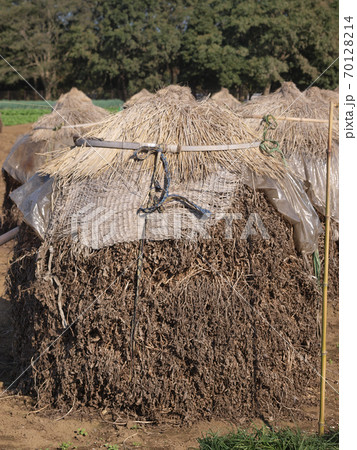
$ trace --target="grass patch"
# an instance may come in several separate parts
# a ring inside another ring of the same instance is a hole
[[[30,101],[22,100],[0,100],[0,111],[6,109],[44,109],[46,113],[47,112],[51,111],[51,107],[47,104],[49,103],[49,104],[53,106],[56,102],[55,101],[51,101],[47,102],[40,100],[36,101],[34,100]]]
[[[17,125],[22,124],[33,123],[37,121],[40,117],[49,112],[50,111],[43,108],[41,109],[15,108],[17,109],[4,109],[0,110],[1,116],[2,121],[4,126]]]
[[[4,126],[18,125],[21,124],[34,123],[42,116],[52,111],[49,105],[43,101],[14,101],[0,100],[0,112],[2,121]],[[111,113],[115,113],[122,109],[121,108],[124,101],[117,99],[110,100],[93,100],[94,105],[107,109]],[[50,104],[53,105],[57,102],[51,100]]]
[[[316,434],[310,434],[297,430],[292,430],[287,428],[279,430],[272,430],[266,427],[251,431],[239,430],[235,433],[230,433],[224,436],[220,436],[214,433],[210,433],[205,437],[197,439],[200,445],[200,450],[266,450],[303,450],[307,449],[312,450],[333,450],[339,448],[339,431],[332,431],[321,437]]]
[[[0,110],[7,109],[44,109],[50,112],[51,108],[50,105],[53,106],[56,104],[56,101],[30,100],[32,101],[20,100],[0,100]],[[95,99],[91,101],[95,106],[99,106],[105,109],[118,111],[123,105],[124,101],[119,99]]]
[[[106,108],[103,109],[107,109],[110,113],[115,113],[121,110],[121,108],[117,107],[110,107]]]
[[[123,100],[115,99],[109,99],[103,100],[97,99],[99,100],[92,100],[93,104],[96,106],[98,106],[108,110],[112,112],[116,112],[123,108],[122,107],[122,106],[124,102]]]

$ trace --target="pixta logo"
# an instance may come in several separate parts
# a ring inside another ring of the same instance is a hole
[[[74,214],[71,218],[71,234],[72,238],[75,242],[79,242],[84,245],[95,249],[116,243],[115,242],[118,230],[116,228],[115,213],[108,208],[90,203]]]
[[[224,224],[224,238],[228,240],[235,239],[245,240],[252,236],[260,237],[265,240],[271,239],[265,227],[261,218],[258,213],[252,213],[246,218],[240,213],[222,213],[214,214],[210,217],[199,217],[185,210],[157,212],[151,213],[114,211],[108,208],[89,203],[73,215],[71,219],[71,236],[74,241],[95,249],[113,245],[119,242],[129,242],[146,238],[150,240],[180,239],[193,241],[199,239],[211,240],[211,229],[220,222]],[[240,226],[240,235],[237,237],[234,225],[237,221],[243,223],[243,230]]]

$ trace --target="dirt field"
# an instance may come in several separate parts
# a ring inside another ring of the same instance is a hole
[[[177,449],[198,448],[197,438],[211,430],[221,433],[233,430],[236,426],[249,426],[244,417],[238,417],[235,424],[224,421],[200,422],[190,427],[181,428],[174,425],[156,426],[150,423],[134,422],[116,422],[116,417],[104,411],[94,411],[85,414],[68,412],[65,417],[49,406],[37,411],[35,403],[31,398],[17,395],[12,391],[3,392],[16,377],[21,375],[16,373],[16,363],[11,357],[12,335],[9,306],[9,302],[5,295],[4,281],[12,254],[13,242],[0,246],[0,392],[4,393],[0,398],[0,449],[57,449],[62,444],[72,444],[68,448],[89,449],[106,448],[110,445],[120,448]],[[328,329],[327,381],[338,392],[338,317],[337,300],[332,298],[329,310]],[[305,430],[316,431],[318,424],[318,400],[319,392],[311,392],[315,406],[303,411],[305,415],[304,421],[296,421],[292,410],[290,422],[276,424],[273,420],[271,425],[281,425],[298,426]],[[18,135],[23,134],[29,129],[31,125],[18,125],[20,126],[4,127],[0,137],[0,161],[1,165]],[[338,394],[327,384],[326,399],[326,427],[338,427]],[[4,186],[1,179],[0,194],[1,200],[4,192]],[[254,424],[262,425],[258,417]]]

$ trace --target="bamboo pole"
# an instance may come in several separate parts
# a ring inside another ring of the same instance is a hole
[[[294,117],[281,116],[279,117],[274,117],[276,121],[277,120],[282,120],[289,121],[302,122],[321,123],[330,123],[330,119],[327,120],[323,119],[304,118]],[[260,115],[251,115],[249,116],[243,116],[243,119],[252,119],[250,118],[257,119],[261,119],[264,117]]]
[[[6,243],[15,237],[19,231],[19,227],[17,227],[7,232],[0,236],[0,246]]]
[[[330,102],[328,144],[327,155],[326,178],[326,195],[325,218],[325,234],[324,257],[324,271],[322,309],[322,330],[321,353],[321,368],[320,391],[320,403],[319,426],[319,434],[321,437],[324,433],[325,427],[325,393],[326,371],[326,356],[327,358],[326,343],[327,315],[327,302],[328,280],[329,254],[330,219],[330,174],[331,158],[332,136],[333,110],[334,106],[333,102]]]

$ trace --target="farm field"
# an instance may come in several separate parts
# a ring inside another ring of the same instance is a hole
[[[56,102],[54,100],[47,103],[44,101],[14,101],[0,100],[0,114],[4,126],[9,126],[32,123],[36,122],[41,117],[51,111],[48,103],[53,106]],[[93,105],[102,107],[112,113],[119,111],[124,101],[118,99],[106,100],[93,100]]]
[[[189,427],[177,427],[173,424],[157,426],[149,423],[141,423],[128,421],[115,423],[116,417],[104,411],[92,411],[86,414],[72,413],[65,416],[47,407],[38,411],[32,398],[21,396],[0,398],[0,448],[17,449],[62,448],[80,448],[84,449],[97,448],[134,448],[165,449],[179,449],[198,448],[197,438],[201,437],[211,431],[221,433],[232,431],[238,426],[242,427],[250,425],[242,417],[234,423],[223,421],[199,422]],[[0,388],[6,387],[13,379],[11,372],[16,364],[11,357],[12,334],[9,311],[9,303],[5,293],[5,279],[12,253],[13,241],[0,247],[0,335],[1,339],[0,350]],[[333,301],[328,313],[328,356],[327,379],[338,391],[338,316],[337,301]],[[318,392],[311,392],[313,406],[301,412],[303,417],[297,419],[291,411],[291,420],[283,423],[276,423],[272,417],[271,424],[281,426],[299,427],[304,430],[313,432],[317,430],[318,406]],[[30,129],[31,125],[24,125],[5,126],[0,136],[0,163],[2,164],[17,137]],[[327,384],[326,415],[326,426],[338,428],[338,396]],[[253,423],[258,426],[264,425],[258,417]],[[4,186],[1,179],[0,197],[4,192]]]

